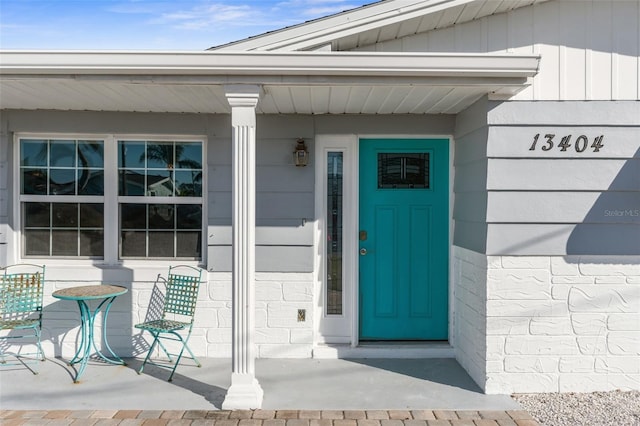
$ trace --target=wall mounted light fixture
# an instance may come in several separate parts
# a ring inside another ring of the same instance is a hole
[[[299,138],[296,143],[295,149],[293,153],[293,161],[296,167],[303,167],[307,165],[309,157],[309,153],[305,144],[304,139]]]

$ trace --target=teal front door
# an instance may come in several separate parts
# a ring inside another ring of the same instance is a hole
[[[360,340],[448,340],[448,243],[449,143],[448,139],[361,139],[359,165],[359,314]]]

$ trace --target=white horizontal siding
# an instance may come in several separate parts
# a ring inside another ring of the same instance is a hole
[[[516,190],[529,191],[534,190],[557,191],[637,191],[640,187],[640,159],[584,159],[580,161],[573,159],[555,159],[551,160],[541,159],[500,159],[490,158],[488,162],[491,173],[487,177],[487,190]],[[469,180],[468,185],[474,185],[473,181]]]
[[[493,127],[489,129],[489,138],[491,142],[487,152],[490,157],[529,158],[551,159],[556,158],[562,159],[571,158],[577,159],[594,158],[639,158],[638,143],[640,139],[640,127],[615,127],[593,126],[531,126],[525,129],[519,126],[513,126]],[[563,151],[559,146],[564,137],[571,137],[568,141],[569,146]],[[599,139],[601,147],[596,150],[592,146],[597,138]],[[576,146],[576,141],[582,137],[586,137],[586,146],[583,138]],[[564,113],[563,109],[555,109],[559,113]],[[537,134],[537,141],[534,148],[533,143]],[[548,108],[563,108],[556,105]],[[553,147],[544,151],[542,148],[548,148]]]
[[[551,254],[562,256],[576,254],[581,255],[627,255],[637,252],[637,243],[640,239],[640,227],[636,224],[518,224],[496,223],[487,225],[487,251],[489,255],[532,256],[543,256]],[[632,246],[631,241],[636,245]]]
[[[587,192],[559,191],[490,191],[488,195],[487,212],[487,223],[566,223],[575,224],[598,223],[626,223],[640,225],[640,192],[634,191],[615,192],[611,191],[598,192],[594,191]]]
[[[486,180],[487,255],[585,255],[589,254],[638,255],[640,247],[640,128],[637,102],[555,102],[490,102],[487,109],[488,130]],[[473,203],[462,202],[455,209],[473,209]],[[471,175],[458,184],[465,188],[471,186]],[[483,177],[481,168],[475,172],[479,180]],[[593,147],[593,140],[601,141],[600,146]],[[604,124],[609,117],[613,117],[608,126]],[[564,137],[568,146],[560,146]],[[553,140],[553,147],[549,149],[549,140]]]
[[[613,1],[549,1],[484,17],[477,20],[366,46],[358,50],[382,51],[454,52],[458,53],[473,52],[528,54],[542,55],[540,70],[532,85],[515,96],[513,100],[640,100],[640,0],[617,0]]]

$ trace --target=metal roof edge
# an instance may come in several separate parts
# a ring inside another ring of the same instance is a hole
[[[317,46],[322,46],[336,39],[435,12],[436,12],[478,0],[388,0],[365,5],[360,7],[333,15],[241,40],[210,48],[209,50],[220,51],[232,50],[236,51],[263,50],[307,50]]]
[[[0,51],[0,78],[21,76],[70,75],[111,75],[148,76],[153,75],[176,76],[274,76],[304,76],[341,77],[356,76],[379,77],[425,77],[429,76],[456,77],[533,77],[539,69],[540,57],[533,55],[457,53],[338,52],[164,52],[154,51]]]

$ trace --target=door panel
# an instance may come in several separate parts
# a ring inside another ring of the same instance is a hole
[[[398,259],[395,244],[380,244],[379,242],[396,240],[397,209],[391,206],[377,206],[375,214],[375,229],[379,230],[374,253],[377,257],[387,259],[384,264],[375,264],[374,267],[376,272],[373,279],[381,283],[389,283],[392,285],[375,285],[374,310],[376,317],[395,317],[398,313],[398,308],[396,278],[394,272],[397,266]]]
[[[442,340],[448,338],[448,163],[448,139],[417,140],[413,139],[361,139],[360,144],[360,180],[359,219],[360,235],[366,235],[366,239],[360,238],[359,284],[360,292],[360,340]]]
[[[409,233],[410,243],[410,265],[419,265],[425,262],[425,259],[430,259],[430,234],[429,230],[431,225],[430,212],[431,206],[425,207],[412,207],[410,214],[410,229]],[[431,306],[432,298],[430,292],[431,287],[423,284],[433,281],[429,275],[431,268],[410,268],[409,291],[410,317],[429,317],[431,314]]]

